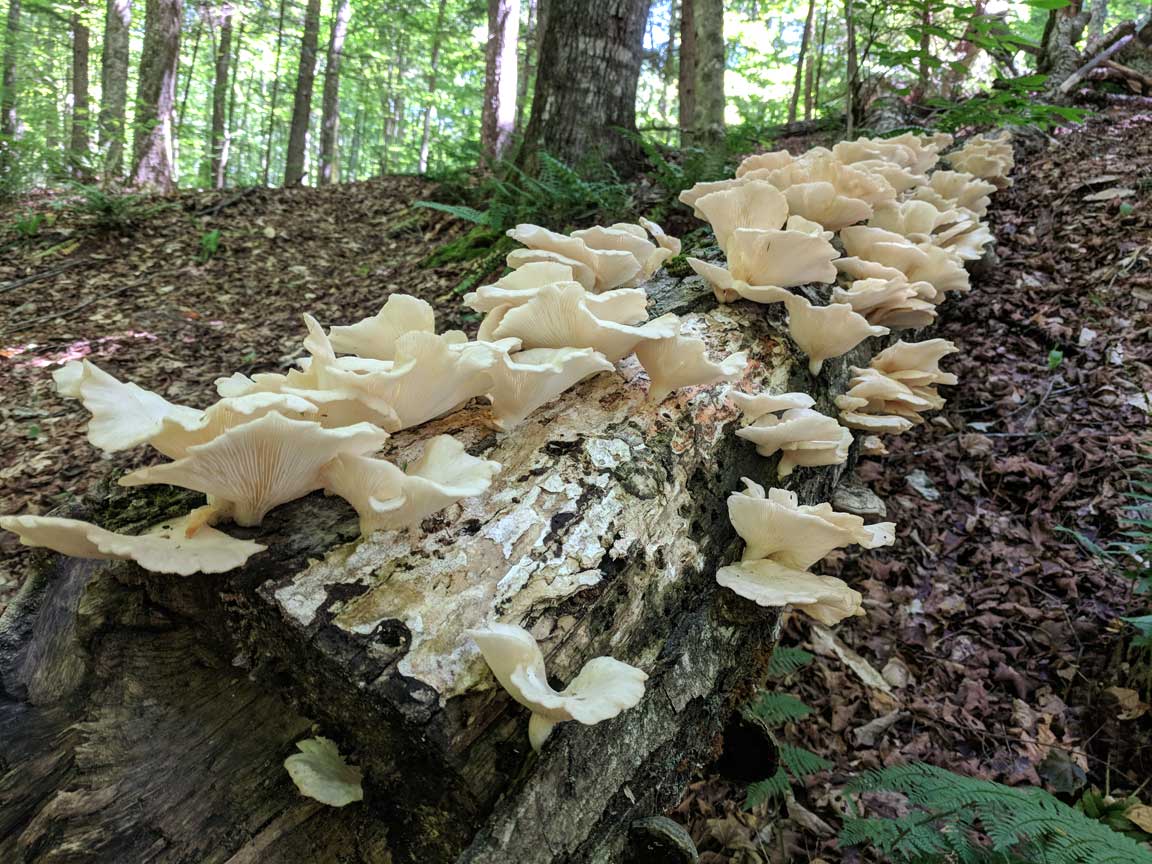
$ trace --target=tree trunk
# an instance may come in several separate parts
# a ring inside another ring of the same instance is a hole
[[[0,78],[0,190],[7,190],[15,159],[14,149],[19,131],[19,125],[17,113],[17,53],[20,42],[20,24],[21,0],[9,0],[8,12],[6,22],[5,50]]]
[[[328,185],[337,178],[338,139],[339,129],[339,76],[344,42],[346,38],[351,10],[350,0],[340,0],[333,18],[327,54],[324,86],[322,97],[322,109],[318,181],[318,185]]]
[[[314,82],[319,28],[320,0],[308,0],[305,17],[305,27],[302,42],[287,149],[284,186],[290,187],[301,184],[305,175],[305,159]]]
[[[353,129],[351,143],[349,150],[348,171],[348,179],[353,182],[357,180],[358,176],[364,131],[365,115],[362,99],[357,99],[353,123]]]
[[[523,123],[524,113],[528,99],[529,86],[535,71],[535,60],[538,41],[537,0],[528,0],[528,14],[524,40],[525,44],[522,69],[518,77],[518,88],[517,92],[515,128],[518,132],[522,132],[524,127]]]
[[[506,465],[484,497],[439,515],[408,535],[383,532],[359,541],[356,514],[340,499],[316,494],[273,511],[255,535],[270,548],[231,574],[181,579],[146,573],[131,565],[44,558],[0,621],[0,860],[39,864],[171,864],[192,861],[328,864],[338,861],[456,864],[543,864],[620,862],[630,823],[675,804],[688,777],[716,757],[726,720],[763,682],[778,616],[716,586],[715,571],[741,552],[724,501],[743,476],[772,484],[776,466],[735,435],[739,417],[719,387],[690,390],[661,406],[646,401],[642,379],[601,374],[540,411],[514,435],[495,437],[480,422],[484,409],[469,407],[390,441],[406,456],[431,434],[454,433],[470,450]],[[540,639],[554,679],[568,682],[589,658],[608,654],[643,668],[650,676],[640,705],[596,726],[562,723],[535,756],[527,744],[527,714],[496,685],[465,631],[494,620],[523,624]],[[779,313],[742,302],[716,311],[711,291],[694,280],[664,277],[649,284],[654,316],[675,311],[708,341],[711,355],[748,349],[750,378],[780,390],[810,390],[825,406],[874,345],[827,364],[819,380],[808,375],[805,358],[788,353]],[[332,738],[365,771],[364,803],[333,810],[297,795],[281,765],[296,741],[316,733]],[[130,532],[194,504],[196,497],[157,487],[90,502],[78,513]],[[845,466],[801,470],[788,483],[806,505],[829,500]]]
[[[428,100],[423,113],[423,125],[418,165],[418,173],[425,174],[427,170],[431,135],[431,120],[434,109],[433,101],[435,97],[437,84],[439,58],[447,0],[439,0],[438,10],[432,45],[428,78]]]
[[[649,0],[549,0],[532,108],[525,138],[523,162],[531,169],[537,152],[544,151],[571,165],[586,159],[599,159],[613,165],[625,176],[639,165],[639,146],[620,132],[636,132],[636,93],[642,57],[642,42]]]
[[[490,160],[497,161],[505,156],[515,128],[516,109],[519,26],[519,0],[488,0],[488,33],[486,47],[486,72],[481,137],[482,150]]]
[[[801,92],[804,85],[804,75],[806,60],[810,66],[811,62],[807,57],[814,27],[815,0],[810,0],[797,62],[794,88],[789,107],[787,123],[795,122],[797,118],[797,113]],[[805,119],[809,119],[810,85],[810,74],[809,77],[809,85],[805,101]]]
[[[173,125],[183,0],[149,0],[146,4],[145,35],[141,59],[136,101],[134,161],[132,179],[135,184],[167,191],[173,187]]]
[[[270,102],[267,137],[263,163],[262,182],[264,186],[268,186],[269,182],[276,118],[276,111],[279,92],[280,74],[280,65],[283,37],[286,0],[280,0],[277,28],[277,35],[271,98]]]
[[[1108,13],[1108,0],[1092,0],[1091,5],[1090,17],[1087,30],[1087,40],[1086,53],[1090,53],[1092,47],[1102,39]]]
[[[235,166],[239,171],[241,152],[239,148],[233,153],[233,137],[236,129],[246,129],[246,121],[238,127],[235,120],[237,97],[237,82],[243,46],[245,30],[245,22],[242,18],[237,34],[233,54],[231,81],[229,88],[226,132],[224,140],[223,165],[221,175],[221,187],[226,186],[230,166]],[[244,116],[246,120],[252,84],[255,76],[248,76],[244,99]],[[245,135],[241,140],[247,140]]]
[[[725,98],[724,79],[726,66],[725,45],[723,28],[724,0],[690,0],[695,6],[693,16],[696,46],[695,89],[695,106],[693,140],[695,146],[716,147],[723,143],[725,134],[724,127]]]
[[[669,12],[669,24],[660,73],[661,85],[658,109],[662,118],[668,117],[668,104],[669,92],[675,86],[673,82],[678,71],[676,59],[677,53],[677,45],[676,34],[678,30],[680,14],[679,9],[679,0],[671,0]]]
[[[912,104],[918,104],[924,100],[929,90],[929,63],[931,55],[931,42],[929,28],[932,23],[932,6],[926,2],[921,9],[918,66],[918,79],[911,98]]]
[[[821,24],[820,33],[816,48],[816,62],[812,87],[812,114],[819,110],[820,100],[820,90],[826,46],[826,41],[829,10],[832,4],[832,0],[828,0],[822,4]],[[806,116],[806,120],[811,118]]]
[[[131,0],[107,0],[101,67],[101,110],[99,116],[100,147],[104,152],[104,174],[106,179],[114,180],[121,177],[124,169],[125,129],[130,44]]]
[[[79,13],[72,13],[72,121],[69,152],[70,173],[73,178],[85,183],[92,178],[89,168],[90,150],[89,128],[90,124],[89,63],[90,43],[89,30]]]
[[[692,145],[692,135],[695,124],[696,91],[695,74],[697,59],[693,0],[681,0],[680,25],[680,48],[678,78],[678,120],[681,147],[688,147]]]
[[[234,10],[230,3],[224,2],[216,12],[216,22],[219,27],[219,39],[216,46],[212,95],[212,117],[209,143],[210,165],[210,184],[212,188],[223,189],[226,162],[227,114],[228,95],[231,81],[230,74]]]
[[[853,0],[844,0],[847,48],[846,69],[846,139],[853,139],[855,126],[855,115],[858,109],[856,102],[858,73],[857,52]]]

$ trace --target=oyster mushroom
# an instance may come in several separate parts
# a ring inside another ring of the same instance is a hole
[[[631,252],[615,249],[602,250],[593,248],[580,238],[556,233],[535,225],[522,224],[506,231],[507,235],[528,248],[511,252],[506,259],[509,267],[516,269],[528,263],[539,261],[563,264],[572,268],[574,278],[588,290],[597,293],[625,285],[641,273],[642,263]]]
[[[729,239],[728,264],[727,269],[695,258],[686,259],[694,271],[708,282],[721,302],[733,302],[737,297],[763,303],[777,302],[777,290],[817,282],[826,283],[835,281],[837,269],[833,262],[838,253],[822,233],[814,233],[804,226],[782,230],[736,229]]]
[[[432,306],[425,301],[409,295],[392,294],[376,315],[351,325],[331,327],[329,339],[335,351],[381,360],[394,360],[396,340],[406,333],[416,331],[433,333],[435,329],[435,318]]]
[[[614,365],[601,354],[590,348],[538,348],[511,354],[502,354],[493,370],[493,385],[488,393],[494,425],[502,431],[511,431],[537,408],[552,401],[580,381],[600,372],[614,371]]]
[[[588,661],[567,687],[560,691],[554,690],[548,682],[543,654],[532,635],[517,625],[492,623],[484,627],[468,631],[497,680],[514,700],[530,710],[529,739],[534,750],[539,751],[557,723],[573,720],[586,725],[592,725],[614,717],[639,703],[643,697],[648,675],[639,669],[611,657],[598,657]]]
[[[737,430],[736,435],[757,444],[757,453],[766,457],[781,452],[777,475],[782,478],[790,475],[796,466],[812,467],[845,463],[853,438],[851,433],[834,419],[811,409],[807,406],[788,407],[784,398],[779,397],[763,399],[751,397],[736,402],[749,425]],[[805,394],[785,394],[789,396],[802,396],[811,401]]]
[[[718,246],[723,250],[727,251],[730,238],[737,229],[780,229],[785,223],[789,214],[788,204],[783,194],[770,183],[762,181],[750,181],[737,187],[704,195],[695,201],[695,207],[712,226]]]
[[[809,370],[814,375],[819,374],[825,360],[845,354],[870,336],[885,335],[890,332],[888,328],[869,324],[867,319],[855,312],[849,304],[835,303],[824,306],[815,306],[805,298],[777,288],[772,294],[765,293],[765,302],[783,301],[787,309],[789,333],[798,346],[809,358]]]
[[[677,334],[668,338],[643,341],[636,348],[636,354],[650,381],[647,397],[649,401],[660,402],[675,390],[685,387],[709,384],[739,376],[747,366],[747,352],[733,353],[717,363],[708,360],[706,343],[701,339]]]

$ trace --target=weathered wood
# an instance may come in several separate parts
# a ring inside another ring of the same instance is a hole
[[[716,587],[715,571],[740,551],[724,503],[743,475],[774,484],[776,466],[734,435],[738,418],[718,387],[685,390],[659,405],[647,403],[639,366],[626,360],[620,376],[603,375],[585,382],[506,436],[490,432],[477,405],[393,438],[391,456],[404,463],[430,434],[454,434],[473,452],[505,466],[488,493],[433,517],[412,534],[379,533],[358,543],[355,513],[340,499],[314,495],[273,511],[263,528],[237,531],[271,546],[234,573],[175,580],[125,565],[45,558],[0,623],[0,860],[39,862],[433,862],[547,864],[621,861],[632,822],[674,804],[687,776],[718,753],[725,721],[761,680],[775,640],[776,616]],[[648,691],[638,707],[595,727],[561,724],[538,757],[527,745],[526,712],[499,690],[463,631],[496,618],[524,624],[541,640],[552,676],[566,683],[590,657],[608,653],[650,672]],[[719,308],[698,278],[651,282],[654,315],[674,310],[719,353],[748,349],[747,386],[808,390],[830,414],[850,362],[863,362],[875,345],[830,363],[815,382],[780,327],[780,309],[743,303]],[[299,798],[280,764],[314,723],[365,769],[365,802],[336,811]],[[187,508],[197,496],[162,489],[115,493],[84,505],[85,514],[110,527],[140,526]],[[798,469],[788,484],[807,502],[827,500],[844,468]]]

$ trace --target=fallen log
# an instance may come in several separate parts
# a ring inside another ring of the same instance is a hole
[[[403,462],[423,438],[447,432],[504,468],[487,494],[432,517],[412,533],[381,532],[359,542],[356,513],[340,499],[316,494],[276,509],[259,529],[235,529],[270,546],[243,568],[221,576],[162,577],[131,565],[42,556],[0,623],[0,858],[25,862],[434,862],[547,864],[623,861],[630,825],[675,803],[685,778],[720,752],[725,722],[761,682],[776,638],[777,616],[717,587],[714,572],[740,552],[724,503],[742,476],[795,489],[806,504],[829,500],[845,466],[798,470],[785,485],[776,482],[775,465],[734,434],[738,418],[718,387],[692,388],[658,404],[647,403],[638,365],[625,360],[621,375],[591,378],[538,412],[512,434],[497,436],[482,424],[483,408],[471,407],[393,438],[393,457]],[[524,624],[541,641],[551,673],[566,683],[588,658],[608,653],[650,673],[641,705],[593,728],[563,723],[537,756],[527,744],[526,713],[498,687],[463,631],[494,619]],[[654,316],[674,310],[709,342],[713,356],[749,350],[746,389],[807,390],[828,414],[852,364],[865,362],[875,344],[830,362],[815,381],[782,327],[779,308],[742,303],[719,308],[700,279],[664,277],[649,284]],[[334,739],[365,774],[364,802],[333,810],[299,796],[281,765],[296,741],[317,732]],[[97,496],[68,513],[119,530],[136,530],[198,503],[192,493],[160,487]]]

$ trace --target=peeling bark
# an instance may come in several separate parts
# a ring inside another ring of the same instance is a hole
[[[744,475],[774,485],[776,465],[734,434],[738,417],[719,387],[690,388],[657,405],[646,402],[642,372],[632,359],[617,374],[590,378],[506,436],[489,432],[477,405],[394,437],[392,457],[405,462],[431,434],[454,434],[474,453],[504,466],[488,493],[438,514],[412,533],[381,532],[359,542],[356,514],[340,499],[314,495],[275,510],[261,529],[235,530],[271,546],[232,574],[177,579],[145,573],[134,566],[45,557],[0,622],[0,857],[26,862],[363,861],[551,864],[619,861],[632,820],[657,813],[677,800],[686,777],[716,756],[726,719],[761,683],[776,637],[777,616],[715,586],[715,571],[738,555],[740,544],[727,519],[726,498]],[[541,641],[551,673],[566,683],[590,657],[609,653],[650,673],[647,695],[638,707],[595,727],[561,724],[537,757],[527,745],[527,713],[498,688],[463,631],[497,617],[528,626]],[[747,304],[719,307],[699,278],[649,282],[653,316],[674,310],[709,343],[712,355],[748,349],[747,388],[808,389],[824,410],[874,345],[830,362],[815,381],[785,334],[778,308]],[[336,811],[298,797],[280,764],[314,721],[365,769],[365,802]],[[116,530],[134,530],[196,504],[196,495],[159,487],[94,499],[77,512]],[[787,484],[807,503],[829,500],[845,468],[798,469]]]

